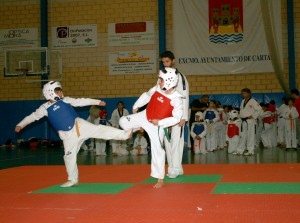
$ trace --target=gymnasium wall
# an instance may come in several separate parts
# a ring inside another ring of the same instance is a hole
[[[87,97],[105,99],[108,103],[107,109],[111,111],[115,108],[117,100],[125,100],[129,109],[134,100],[143,92],[153,86],[156,81],[157,74],[119,75],[108,75],[108,53],[112,51],[141,50],[156,50],[158,56],[158,0],[48,0],[48,44],[51,49],[51,26],[90,24],[97,24],[98,36],[98,46],[91,48],[62,49],[63,69],[63,76],[62,83],[65,95],[73,97]],[[24,78],[10,77],[4,77],[3,73],[4,61],[4,53],[0,51],[0,135],[0,145],[5,139],[18,137],[27,138],[34,136],[42,138],[47,137],[56,137],[44,119],[28,128],[21,135],[16,136],[13,131],[15,125],[26,115],[35,110],[36,107],[42,103],[41,82],[28,83]],[[202,74],[191,76],[186,73],[190,87],[190,99],[198,98],[201,94],[209,94],[212,98],[220,99],[222,103],[233,102],[237,104],[240,100],[240,90],[245,87],[249,87],[261,101],[267,101],[274,98],[278,103],[282,95],[282,91],[274,73],[257,73],[255,74],[223,75],[210,76]],[[107,39],[107,23],[134,22],[137,21],[154,21],[156,34],[155,45],[114,47],[109,47]],[[0,0],[0,29],[21,28],[40,28],[40,0]],[[300,89],[300,0],[294,0],[295,39],[296,61],[296,86]],[[286,1],[282,0],[282,25],[285,79],[288,83],[288,66]],[[173,50],[173,43],[172,0],[166,0],[166,32],[167,38],[166,43],[167,49]],[[83,119],[87,117],[88,108],[77,109]]]
[[[51,26],[89,24],[97,24],[98,30],[98,47],[88,48],[62,49],[63,63],[63,78],[62,83],[66,95],[77,97],[111,98],[118,97],[136,97],[142,92],[151,87],[156,80],[156,74],[124,75],[108,75],[108,52],[119,50],[123,51],[135,49],[144,50],[158,50],[158,36],[155,45],[116,47],[109,47],[107,43],[107,24],[116,22],[155,21],[155,32],[158,33],[158,0],[48,0],[49,47],[51,48]],[[191,76],[187,75],[190,85],[190,95],[213,94],[224,94],[239,93],[242,87],[249,87],[253,92],[262,93],[282,92],[274,73],[257,73],[255,74],[223,75],[217,76],[202,75]],[[40,27],[40,0],[0,0],[0,29],[32,27]],[[33,100],[41,99],[41,92],[40,83],[28,83],[21,78],[3,78],[3,69],[0,69],[0,101]],[[300,0],[294,0],[295,37],[297,85],[300,88]],[[286,8],[286,1],[282,0],[282,20],[285,80],[288,81],[287,23]],[[167,49],[172,50],[172,0],[166,0],[166,19]],[[3,52],[1,52],[0,61],[0,68],[4,66]]]

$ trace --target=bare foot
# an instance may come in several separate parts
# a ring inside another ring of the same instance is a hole
[[[158,182],[152,187],[155,188],[160,188],[164,186],[165,185],[163,179],[158,179]]]

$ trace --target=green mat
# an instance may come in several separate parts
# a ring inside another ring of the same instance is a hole
[[[300,194],[300,183],[221,183],[217,184],[213,192],[213,194]]]
[[[210,175],[183,175],[173,179],[171,178],[165,177],[165,179],[164,179],[166,183],[215,183],[219,182],[222,177],[222,175],[212,174],[208,174]],[[153,183],[157,182],[157,179],[155,178],[149,178],[146,180],[142,182],[145,183]]]
[[[35,193],[60,194],[116,194],[121,192],[131,187],[136,184],[128,183],[82,183],[78,186],[75,186],[67,188],[61,188],[60,185],[57,185],[42,189],[32,192]]]

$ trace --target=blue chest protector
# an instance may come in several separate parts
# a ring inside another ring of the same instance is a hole
[[[206,111],[205,119],[212,120],[215,118],[216,118],[216,116],[214,112],[215,111]]]
[[[108,122],[104,119],[100,119],[99,122],[100,125],[106,125],[107,123]]]
[[[205,128],[203,124],[194,124],[193,132],[197,135],[200,135],[205,129]]]
[[[75,123],[75,120],[78,116],[74,109],[71,105],[66,103],[61,100],[59,100],[47,109],[48,113],[48,119],[51,124],[56,131],[60,131],[60,130],[64,131],[68,131],[72,129]]]

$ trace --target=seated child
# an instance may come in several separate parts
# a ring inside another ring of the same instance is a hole
[[[133,155],[147,155],[148,153],[147,148],[148,144],[147,141],[143,135],[143,133],[142,131],[138,131],[137,134],[137,136],[135,140],[134,141],[133,149],[130,153]]]

